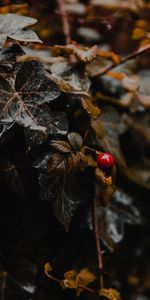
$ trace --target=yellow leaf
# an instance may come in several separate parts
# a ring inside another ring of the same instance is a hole
[[[77,281],[78,285],[81,285],[86,287],[87,285],[95,280],[95,276],[91,271],[86,268],[82,269],[81,270],[77,276]]]
[[[77,272],[74,270],[70,270],[72,271],[68,271],[64,274],[64,278],[60,283],[61,287],[64,289],[68,288],[71,289],[77,289],[78,285],[77,287],[76,277],[77,279]]]
[[[140,28],[134,28],[133,32],[132,33],[132,40],[138,40],[143,38],[147,36],[146,35],[145,30],[144,30]]]
[[[44,269],[46,273],[47,273],[52,271],[53,269],[49,262],[47,262],[46,264],[45,262]]]
[[[101,113],[101,111],[97,106],[93,105],[94,104],[90,101],[92,100],[82,98],[81,100],[83,108],[85,109],[90,116],[94,119],[98,117]]]
[[[77,296],[81,295],[79,294],[85,289],[83,288],[87,286],[87,285],[95,280],[95,275],[86,268],[82,269],[81,270],[77,276],[77,279],[76,279],[78,287],[79,287],[77,291]]]
[[[99,56],[106,59],[110,59],[116,64],[120,63],[120,56],[111,51],[109,52],[103,50],[99,50],[98,52],[98,56]]]
[[[120,293],[116,290],[111,288],[109,289],[100,289],[99,292],[99,296],[103,296],[110,300],[121,300],[121,298]]]
[[[107,75],[118,80],[122,80],[125,76],[125,74],[111,71],[107,72]]]

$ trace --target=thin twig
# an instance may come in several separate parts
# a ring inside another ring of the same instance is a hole
[[[106,66],[101,72],[100,70],[99,74],[94,75],[93,77],[101,76],[105,74],[114,68],[125,63],[126,62],[132,59],[134,59],[140,55],[141,55],[150,51],[150,44],[147,45],[143,46],[142,46],[136,51],[132,53],[121,59],[119,63],[118,64],[114,63],[110,64],[112,65]]]
[[[65,36],[65,41],[66,45],[70,43],[71,39],[70,34],[70,28],[68,16],[66,13],[64,5],[64,1],[62,0],[57,0],[58,9],[61,16],[62,23],[64,36]]]
[[[98,198],[95,196],[93,200],[93,223],[95,238],[97,254],[98,262],[99,275],[100,285],[100,289],[104,288],[104,284],[103,271],[103,262],[102,257],[103,253],[101,249],[100,236],[100,229],[98,223],[97,206],[97,202]]]
[[[101,152],[94,149],[90,147],[85,145],[84,148],[96,154],[97,155],[99,155]]]

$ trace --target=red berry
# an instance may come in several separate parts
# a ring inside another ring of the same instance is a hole
[[[97,164],[100,169],[104,172],[109,175],[109,173],[110,173],[112,169],[115,164],[115,161],[112,155],[111,154],[106,152],[107,153],[100,153],[102,154],[98,155],[97,160]]]

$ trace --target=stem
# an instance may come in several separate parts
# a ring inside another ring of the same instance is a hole
[[[96,246],[98,262],[99,275],[100,277],[99,276],[100,289],[104,288],[104,284],[103,271],[103,264],[102,255],[103,253],[101,249],[100,236],[100,229],[98,223],[97,206],[97,201],[98,199],[95,195],[93,202],[93,223],[94,231]]]
[[[101,71],[100,70],[99,74],[94,75],[93,77],[101,76],[105,74],[114,68],[125,63],[126,62],[137,57],[138,57],[138,56],[150,51],[150,44],[144,46],[142,46],[136,51],[135,52],[128,55],[126,57],[122,58],[118,64],[114,63],[113,63],[105,68]]]
[[[99,155],[101,152],[94,149],[88,146],[84,146],[84,148],[92,152],[93,152],[97,155]]]
[[[62,0],[57,0],[58,9],[61,15],[62,24],[63,28],[63,32],[65,37],[65,41],[66,45],[69,44],[71,40],[70,35],[70,27],[69,23],[68,16],[66,13],[64,5],[64,1]]]
[[[61,281],[61,280],[58,279],[51,275],[45,270],[44,271],[47,277],[58,283],[62,282]]]

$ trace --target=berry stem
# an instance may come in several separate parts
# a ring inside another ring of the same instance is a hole
[[[97,208],[97,204],[98,198],[96,195],[93,200],[93,223],[94,231],[96,246],[98,262],[99,275],[99,279],[100,289],[104,288],[104,284],[103,271],[103,258],[102,260],[103,251],[101,250],[100,235],[100,230],[98,221]]]
[[[84,146],[85,148],[86,149],[90,151],[96,153],[94,154],[99,155],[101,152],[94,149],[88,146]]]

